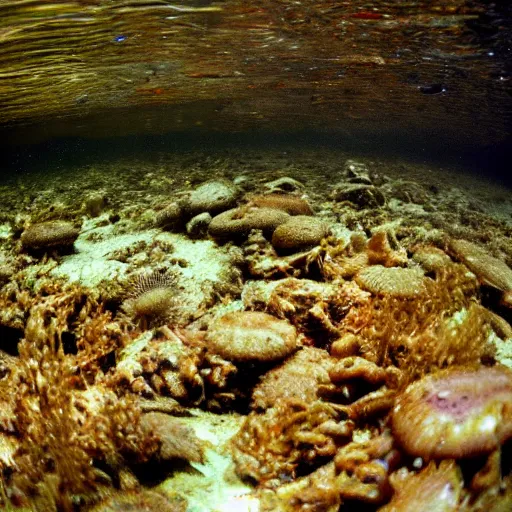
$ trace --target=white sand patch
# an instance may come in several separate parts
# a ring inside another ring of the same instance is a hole
[[[190,410],[194,417],[179,419],[185,424],[193,428],[198,438],[210,442],[212,448],[206,448],[203,463],[190,463],[197,473],[177,473],[162,483],[159,488],[170,495],[180,494],[188,500],[187,512],[257,512],[259,508],[259,500],[249,494],[254,490],[242,482],[235,474],[231,457],[229,451],[225,448],[225,444],[239,429],[244,418],[235,414],[225,415],[216,415],[198,410]]]
[[[126,234],[115,234],[115,226],[108,225],[90,229],[80,235],[75,243],[76,254],[64,256],[58,266],[50,271],[52,276],[64,278],[71,282],[78,282],[86,287],[92,288],[104,281],[124,280],[139,275],[149,274],[156,269],[167,269],[177,276],[177,294],[179,294],[179,305],[182,315],[194,318],[204,312],[204,305],[208,303],[216,283],[228,279],[231,262],[231,258],[225,249],[218,246],[211,240],[192,240],[181,234],[163,232],[157,229],[152,229]],[[115,258],[117,252],[130,249],[134,252],[121,261]],[[152,256],[152,251],[160,243],[163,249],[156,258]],[[139,242],[145,242],[138,250]]]
[[[115,251],[127,248],[141,241],[150,242],[157,234],[158,230],[148,230],[143,232],[131,234],[115,235],[101,241],[91,241],[87,239],[90,235],[91,231],[81,234],[75,242],[75,254],[64,256],[60,264],[50,273],[56,277],[65,277],[71,282],[78,282],[87,287],[94,287],[104,280],[112,280],[121,276],[127,271],[129,265],[109,258]],[[112,229],[112,225],[93,230],[96,234],[107,235]]]

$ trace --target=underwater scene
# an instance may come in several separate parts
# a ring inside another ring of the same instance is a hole
[[[0,12],[0,510],[15,512],[473,512],[511,512],[512,502],[512,3],[504,1],[435,0],[431,1],[207,0],[2,0]]]

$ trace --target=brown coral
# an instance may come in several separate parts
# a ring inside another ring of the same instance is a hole
[[[37,223],[30,226],[22,233],[21,238],[22,246],[26,249],[33,249],[60,248],[72,246],[79,235],[79,231],[72,223],[65,221],[57,221],[52,221]]]
[[[418,269],[395,267],[388,268],[381,265],[374,265],[360,271],[356,277],[356,282],[364,289],[376,294],[388,295],[401,298],[410,298],[419,296],[426,292],[426,282],[428,278],[424,277],[423,272]]]
[[[276,228],[272,236],[272,244],[278,251],[295,251],[313,246],[319,244],[322,239],[328,234],[329,228],[325,221],[309,216],[299,215],[291,218],[287,221]]]
[[[210,236],[220,241],[237,239],[246,237],[252,229],[260,229],[267,233],[272,233],[277,226],[287,221],[291,217],[285,211],[269,208],[262,208],[242,207],[228,210],[214,217],[209,225],[208,232]]]
[[[428,459],[437,458],[466,458],[488,453],[495,449],[512,436],[512,372],[504,367],[481,367],[475,370],[457,369],[444,370],[413,383],[398,398],[392,414],[392,429],[396,438],[408,453]]]
[[[433,511],[454,512],[459,510],[460,501],[462,497],[463,481],[461,472],[453,460],[441,462],[438,466],[433,461],[420,472],[416,474],[407,472],[404,468],[391,475],[391,484],[394,490],[394,494],[391,502],[378,510],[382,512],[396,512],[405,511],[426,512]]]
[[[265,313],[244,311],[229,313],[215,320],[208,330],[207,339],[210,350],[231,361],[275,361],[280,360],[293,353],[297,345],[297,334],[295,328],[287,321],[278,319]]]

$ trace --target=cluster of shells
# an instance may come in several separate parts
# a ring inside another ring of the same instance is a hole
[[[71,331],[78,349],[75,359],[54,347],[60,366],[75,362],[68,370],[70,419],[79,434],[103,412],[111,410],[116,397],[126,401],[131,430],[112,422],[104,427],[122,439],[118,444],[107,441],[80,449],[92,466],[99,460],[105,486],[125,491],[91,504],[84,502],[82,510],[186,510],[186,494],[171,502],[158,493],[141,489],[135,467],[181,459],[190,462],[202,461],[204,446],[177,417],[196,407],[218,414],[241,414],[245,421],[227,446],[237,477],[252,486],[261,510],[304,511],[339,511],[364,504],[365,510],[399,511],[446,510],[509,510],[512,506],[512,469],[510,462],[512,430],[512,370],[501,361],[495,341],[511,338],[512,271],[502,259],[474,241],[454,238],[442,232],[427,241],[398,236],[393,223],[349,229],[343,219],[382,214],[386,209],[389,191],[378,183],[364,164],[348,161],[342,179],[329,197],[320,202],[305,184],[287,176],[246,190],[227,180],[209,181],[157,209],[155,226],[196,239],[210,239],[236,257],[239,290],[220,298],[191,323],[177,325],[177,276],[155,273],[139,278],[118,309],[62,294],[62,307],[53,302],[53,312],[37,313],[42,297],[17,308],[30,320],[16,324],[26,340],[38,346],[40,363],[56,365],[42,345],[64,339],[62,333]],[[33,224],[20,235],[21,252],[40,255],[71,248],[80,231],[71,223],[52,221]],[[0,418],[5,437],[13,448],[0,459],[1,468],[15,475],[18,450],[27,450],[21,426],[5,411]],[[42,407],[39,395],[48,395],[46,370],[26,369],[18,373],[9,359],[7,378],[25,384],[35,409]],[[16,478],[6,481],[6,497],[24,507],[41,488]],[[58,510],[72,510],[77,500],[57,500]],[[89,205],[93,215],[102,207],[96,200]],[[9,410],[29,413],[18,402]],[[55,461],[47,464],[49,474],[58,471]],[[60,475],[59,488],[73,485]],[[26,346],[27,364],[36,356]],[[46,326],[51,326],[53,337],[43,335]],[[86,385],[71,385],[82,377]],[[90,471],[88,478],[102,479]]]

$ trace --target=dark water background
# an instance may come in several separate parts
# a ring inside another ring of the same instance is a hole
[[[325,2],[310,0],[299,2],[257,0],[253,2],[194,0],[173,4],[166,2],[85,0],[53,2],[4,1],[0,7],[0,151],[4,175],[91,164],[95,162],[130,157],[157,159],[162,152],[205,150],[217,151],[277,147],[326,147],[359,156],[401,159],[441,166],[448,165],[510,184],[512,155],[512,43],[512,7],[509,1],[494,2],[461,0],[422,2],[379,1]]]

